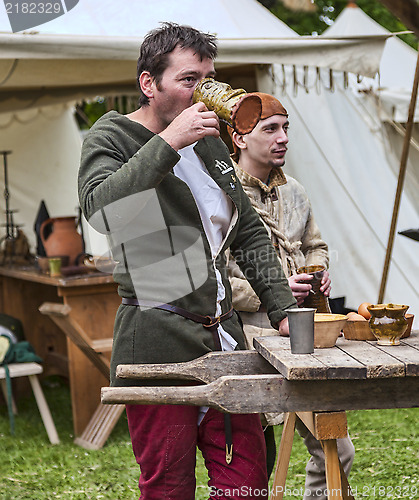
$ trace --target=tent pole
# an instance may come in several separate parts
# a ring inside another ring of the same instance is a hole
[[[396,194],[394,204],[390,230],[387,247],[385,260],[380,288],[378,300],[378,303],[382,303],[384,299],[384,295],[386,286],[389,268],[393,246],[396,226],[399,210],[403,186],[406,172],[409,149],[411,139],[414,120],[414,115],[416,104],[418,90],[419,76],[419,52],[416,67],[414,80],[409,108],[408,117],[401,158]]]

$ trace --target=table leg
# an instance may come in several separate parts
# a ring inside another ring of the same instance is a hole
[[[115,290],[109,291],[109,287],[79,287],[82,289],[59,289],[59,293],[63,298],[64,304],[69,305],[71,309],[70,315],[88,335],[90,339],[94,341],[105,338],[112,338],[114,320],[117,308],[121,302]],[[100,402],[100,389],[109,385],[109,381],[73,342],[67,337],[67,349],[68,353],[74,432],[77,437],[81,437],[89,424]],[[110,359],[110,351],[108,354]]]
[[[342,494],[343,500],[355,500],[355,499],[352,494],[352,491],[340,460],[339,461],[339,465],[341,477],[342,487]]]
[[[275,499],[282,500],[284,495],[285,485],[289,464],[295,430],[296,417],[296,413],[293,412],[285,414],[284,426],[281,439],[277,462],[273,484],[272,494],[270,498],[271,500]]]
[[[282,500],[284,495],[285,485],[294,436],[296,420],[297,416],[303,422],[310,431],[320,442],[323,448],[325,455],[325,459],[326,481],[329,494],[328,499],[335,500],[354,500],[348,481],[338,456],[337,445],[336,439],[347,436],[346,412],[325,412],[321,413],[303,412],[296,413],[287,413],[285,416],[284,427],[282,435],[273,484],[273,489],[270,500],[277,499]]]
[[[6,381],[5,379],[2,379],[0,382],[1,387],[4,397],[6,404],[8,403],[8,398],[7,394]],[[16,405],[12,394],[11,400],[12,410],[12,411],[14,415],[17,415],[18,413]]]
[[[326,482],[328,491],[328,499],[343,500],[342,493],[342,485],[336,439],[329,439],[327,440],[322,440],[321,442],[325,455]]]
[[[37,375],[29,375],[29,380],[31,384],[32,388],[38,407],[42,419],[49,439],[52,444],[59,444],[60,442],[53,419],[38,379]]]

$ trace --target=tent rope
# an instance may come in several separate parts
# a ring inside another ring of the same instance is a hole
[[[289,68],[292,72],[293,96],[296,97],[300,88],[308,93],[314,88],[319,96],[323,87],[324,90],[334,93],[336,84],[336,74],[333,70],[316,67],[315,69],[305,66],[301,68],[294,65],[287,65],[281,64],[281,83],[277,75],[273,75],[272,78],[276,86],[281,88],[281,93],[286,94],[288,85],[287,78],[288,78],[286,69]],[[347,72],[338,72],[342,74],[343,88],[347,89],[349,85]],[[298,75],[302,70],[302,76]]]
[[[19,61],[18,59],[15,59],[13,62],[9,71],[5,78],[0,82],[0,86],[3,86],[11,77],[15,71]]]

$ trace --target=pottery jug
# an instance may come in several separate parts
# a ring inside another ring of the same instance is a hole
[[[390,303],[388,304],[380,304],[368,306],[367,308],[371,315],[369,322],[369,326],[372,332],[378,341],[378,345],[399,345],[401,336],[405,333],[408,323],[405,317],[405,313],[410,306]]]
[[[304,266],[297,269],[298,274],[306,273],[312,275],[313,279],[306,283],[310,283],[312,287],[311,291],[305,299],[302,307],[315,308],[317,313],[331,313],[328,297],[323,294],[320,290],[322,277],[325,270],[325,267],[318,265],[313,265],[311,266]]]
[[[199,82],[193,93],[193,103],[202,102],[207,106],[208,110],[214,111],[218,117],[226,122],[231,126],[233,126],[232,119],[232,115],[234,107],[242,97],[246,95],[246,91],[243,89],[232,89],[231,86],[225,83],[216,81],[212,78],[205,78]]]
[[[70,216],[66,217],[50,218],[43,222],[40,228],[40,236],[47,255],[48,257],[59,256],[68,256],[70,266],[75,264],[77,256],[83,253],[83,243],[82,236],[77,231],[76,220],[76,216]],[[51,233],[47,238],[45,235],[47,227],[52,229]]]

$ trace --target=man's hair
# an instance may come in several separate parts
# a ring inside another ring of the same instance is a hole
[[[139,77],[143,71],[148,71],[158,85],[160,84],[163,73],[169,64],[169,55],[178,46],[185,49],[191,49],[200,56],[201,61],[206,58],[216,59],[217,53],[217,38],[213,35],[201,32],[189,26],[179,25],[175,23],[164,22],[161,27],[151,31],[146,35],[140,48],[140,53],[137,65],[137,85],[140,92],[139,107],[149,105],[149,99],[142,91],[139,82]]]

